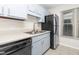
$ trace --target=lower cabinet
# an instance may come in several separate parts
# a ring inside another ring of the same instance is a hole
[[[39,36],[41,38],[35,37],[35,41],[33,41],[34,43],[32,43],[32,55],[42,55],[50,47],[50,33],[45,33],[45,34]],[[36,38],[38,41],[36,41]],[[34,38],[33,39],[34,40]],[[44,35],[45,35],[45,36]],[[38,39],[39,39],[39,40]],[[36,41],[36,42],[35,41]]]
[[[42,45],[42,55],[50,46],[50,37],[46,37],[41,41],[43,42]]]
[[[39,41],[35,43],[32,45],[32,55],[41,55],[41,51],[42,49],[41,45],[41,41]]]

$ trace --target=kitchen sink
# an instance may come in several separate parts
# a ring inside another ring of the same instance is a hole
[[[36,34],[45,32],[45,30],[42,30],[42,31],[30,32],[26,32],[24,33],[32,34]]]

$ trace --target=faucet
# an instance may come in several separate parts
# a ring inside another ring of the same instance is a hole
[[[36,23],[33,24],[33,29],[32,33],[35,33],[36,32],[35,27],[35,25]]]

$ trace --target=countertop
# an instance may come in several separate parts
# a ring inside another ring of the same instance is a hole
[[[0,45],[1,45],[12,42],[24,39],[29,38],[40,35],[50,32],[51,31],[43,31],[45,32],[34,34],[30,34],[22,32],[15,32],[3,33],[4,34],[0,33]]]

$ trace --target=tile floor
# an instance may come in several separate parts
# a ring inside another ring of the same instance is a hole
[[[45,54],[46,55],[79,55],[79,50],[68,47],[60,45],[56,50],[49,49]]]

